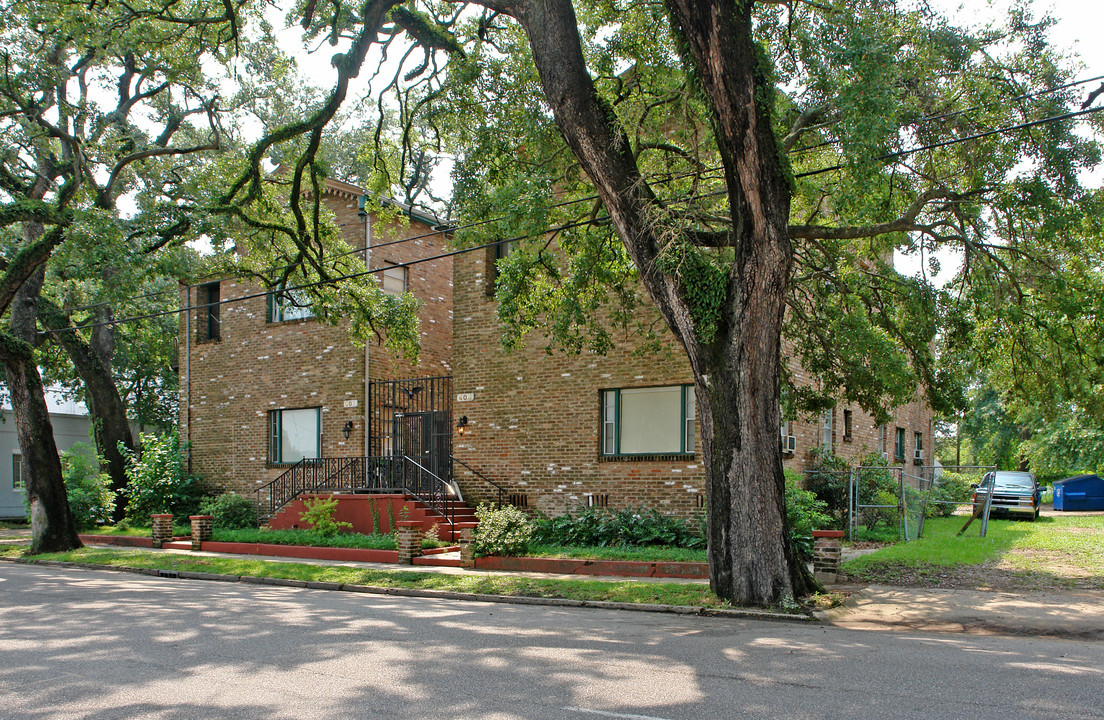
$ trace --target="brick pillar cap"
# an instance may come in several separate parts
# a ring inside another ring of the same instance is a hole
[[[170,513],[171,514],[151,514],[150,517],[153,518],[170,518],[174,516]]]
[[[395,524],[400,528],[415,528],[423,526],[423,522],[419,520],[400,520]]]
[[[845,533],[843,530],[812,530],[812,537],[817,538],[840,538],[844,537]]]
[[[192,515],[188,517],[191,520],[198,520],[213,519],[213,515]]]

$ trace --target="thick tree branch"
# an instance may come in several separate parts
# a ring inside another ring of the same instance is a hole
[[[954,200],[960,196],[945,190],[928,190],[917,198],[905,211],[901,216],[891,221],[864,226],[832,227],[814,225],[790,226],[789,234],[792,239],[852,239],[872,237],[895,232],[925,231],[931,227],[917,224],[916,219],[929,204],[937,200]]]

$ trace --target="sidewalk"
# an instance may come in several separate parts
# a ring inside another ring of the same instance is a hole
[[[1082,640],[1104,640],[1104,592],[1033,592],[1015,593],[873,585],[868,587],[835,588],[852,590],[851,597],[843,606],[822,612],[823,619],[835,626],[860,630],[909,630],[931,632],[960,632],[1030,636],[1051,636]]]
[[[869,586],[840,586],[829,586],[830,591],[851,593],[845,605],[815,614],[815,620],[846,629],[938,632],[1060,637],[1079,640],[1104,640],[1104,592],[1033,592],[1017,593],[875,585]],[[249,555],[240,557],[266,561],[356,567],[374,567],[395,571],[440,574],[517,576],[552,579],[581,579],[578,575],[531,572],[497,571],[437,566],[413,566]],[[585,579],[613,582],[670,583],[688,584],[708,582],[695,579],[606,576],[589,576]],[[172,553],[191,556],[225,557],[229,554],[175,549],[142,549],[146,552]],[[540,600],[525,598],[527,604]],[[97,547],[117,547],[108,545],[91,545]]]

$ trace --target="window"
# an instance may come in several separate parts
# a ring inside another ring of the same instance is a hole
[[[783,455],[794,455],[796,447],[796,439],[793,434],[793,422],[785,419],[781,424],[781,446]]]
[[[905,429],[901,428],[896,428],[895,445],[895,459],[898,461],[903,462],[905,458]]]
[[[23,472],[23,458],[21,454],[13,454],[12,457],[13,482],[12,486],[14,490],[24,490],[26,486],[26,481]]]
[[[269,450],[269,464],[294,464],[303,459],[316,458],[320,457],[321,438],[320,429],[321,408],[270,411],[269,416],[270,437]]]
[[[199,301],[202,306],[199,326],[200,340],[216,341],[220,339],[220,282],[211,282],[199,286]]]
[[[829,409],[822,413],[821,422],[821,447],[828,452],[832,452],[833,442],[833,410]]]
[[[382,272],[381,283],[382,290],[387,294],[396,295],[405,292],[408,288],[408,275],[406,267],[393,264],[385,267]]]
[[[886,445],[886,433],[887,425],[881,425],[876,428],[877,446],[877,451],[883,458],[887,458]]]
[[[274,323],[306,319],[314,316],[309,299],[302,290],[291,289],[293,290],[277,290],[269,295],[269,321]]]
[[[512,250],[516,247],[516,241],[509,241],[495,244],[487,249],[487,256],[486,260],[487,268],[487,279],[485,284],[486,294],[489,298],[493,296],[498,275],[498,261],[508,256]]]
[[[923,450],[922,446],[923,436],[922,432],[914,432],[914,460],[918,465],[923,459]]]
[[[695,398],[693,385],[606,390],[602,392],[602,456],[693,454],[695,438]]]
[[[843,431],[843,442],[852,442],[853,418],[853,414],[851,410],[843,410],[843,422],[844,426]]]

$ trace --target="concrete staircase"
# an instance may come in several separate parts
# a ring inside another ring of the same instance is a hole
[[[451,541],[458,539],[458,533],[454,533],[448,522],[423,502],[399,495],[336,493],[305,494],[283,506],[266,524],[273,529],[307,529],[311,525],[300,520],[301,513],[306,509],[304,501],[313,498],[337,498],[338,504],[334,514],[334,520],[351,523],[353,531],[367,534],[373,532],[391,532],[391,520],[409,519],[422,522],[424,531],[429,531],[436,526],[440,540]],[[477,522],[474,510],[462,501],[452,501],[452,516],[455,523]]]

